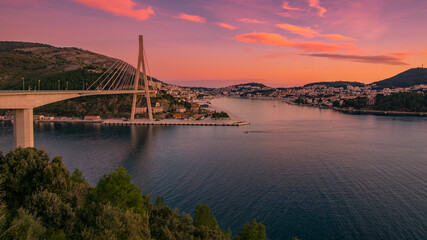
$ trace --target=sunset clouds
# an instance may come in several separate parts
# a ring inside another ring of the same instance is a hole
[[[107,0],[109,1],[101,0],[74,0],[89,7],[94,8],[100,9],[111,13],[114,15],[130,17],[139,20],[146,20],[151,16],[155,14],[151,6],[145,8],[140,8],[136,9],[136,3],[131,0]]]
[[[297,8],[293,7],[290,6],[288,1],[284,1],[282,4],[282,8],[286,10],[297,11],[304,11],[304,9]]]
[[[288,24],[276,24],[276,26],[280,28],[305,37],[308,38],[312,38],[320,33],[314,30],[309,27],[302,27],[294,25]]]
[[[324,17],[327,10],[324,7],[320,6],[320,4],[319,0],[309,0],[309,6],[313,8],[317,9],[317,15],[321,17]]]
[[[242,18],[238,20],[245,23],[251,23],[260,24],[264,24],[268,23],[265,21],[261,21],[256,19],[246,18]]]
[[[344,0],[340,1],[324,0],[213,0],[206,1],[146,0],[72,0],[68,1],[46,0],[0,0],[0,40],[7,41],[15,40],[47,43],[56,46],[73,46],[86,49],[124,60],[132,64],[137,60],[137,34],[143,34],[150,65],[155,76],[164,81],[184,79],[192,80],[227,79],[253,79],[300,84],[317,80],[337,80],[348,79],[360,81],[382,79],[394,73],[427,63],[427,51],[425,43],[427,28],[420,27],[427,19],[425,12],[427,1],[417,0]]]
[[[321,34],[320,32],[309,27],[304,27],[288,24],[283,23],[281,24],[275,24],[278,28],[286,30],[295,34],[300,35],[307,38],[319,37],[326,38],[331,40],[340,41],[357,41],[357,39],[349,37],[344,36],[339,34]]]
[[[404,58],[403,56],[389,55],[369,55],[365,56],[357,55],[351,55],[333,54],[329,54],[324,53],[320,54],[302,54],[306,56],[319,57],[332,59],[339,60],[345,60],[358,62],[369,63],[379,64],[398,65],[408,65],[407,63],[403,62]]]
[[[323,36],[321,37],[327,38],[332,40],[336,40],[351,41],[357,41],[357,39],[345,36],[338,34],[324,34],[320,36]]]
[[[178,18],[189,21],[200,23],[206,23],[206,19],[202,17],[195,15],[190,15],[183,13],[182,13],[178,15]]]
[[[220,22],[221,23],[216,23],[216,25],[221,26],[219,27],[226,28],[232,30],[234,30],[238,28],[229,24]]]
[[[290,11],[309,11],[310,8],[314,8],[316,12],[316,16],[317,15],[321,17],[325,17],[326,9],[326,8],[320,5],[320,1],[318,0],[306,0],[306,2],[304,8],[296,7],[291,6],[289,1],[284,1],[282,4],[282,9]],[[289,13],[285,13],[281,15],[291,17],[289,16],[293,16]]]
[[[283,47],[291,47],[300,49],[306,51],[330,52],[333,52],[337,50],[342,49],[344,45],[342,46],[330,44],[326,44],[319,42],[299,42],[290,40],[278,34],[270,33],[251,33],[249,34],[243,34],[235,36],[235,40],[243,42],[252,43],[258,43],[271,45]]]

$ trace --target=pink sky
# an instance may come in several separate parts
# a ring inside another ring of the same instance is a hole
[[[368,83],[389,77],[407,69],[427,64],[427,28],[423,26],[427,21],[427,0],[287,0],[212,0],[208,1],[172,0],[157,1],[150,0],[1,0],[0,5],[0,40],[39,42],[61,47],[77,47],[125,60],[133,65],[137,59],[137,35],[143,33],[151,74],[164,82],[197,86],[225,86],[231,84],[256,81],[273,86],[295,86],[317,81],[358,81]]]

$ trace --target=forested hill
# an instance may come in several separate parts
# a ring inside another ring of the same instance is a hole
[[[53,47],[51,46],[46,44],[27,42],[23,42],[5,41],[1,41],[0,44],[0,51],[4,51],[18,49],[26,48],[45,47]]]
[[[354,86],[358,86],[361,87],[365,85],[365,84],[358,82],[340,81],[336,81],[332,82],[318,82],[310,83],[303,86],[306,87],[320,85],[324,85],[330,87],[340,88],[341,87],[345,87],[348,85]]]
[[[39,43],[17,42],[0,42],[0,90],[23,90],[23,77],[25,90],[32,90],[38,88],[42,90],[66,90],[80,90],[87,87],[93,82],[108,68],[117,61],[117,59],[85,50],[71,47],[61,48]],[[106,95],[104,96],[93,96],[85,97],[63,101],[36,108],[34,113],[46,115],[82,117],[86,115],[99,115],[103,117],[128,117],[131,100],[130,95]],[[153,78],[154,82],[158,80]]]
[[[373,86],[374,84],[377,88],[384,89],[382,88],[404,87],[410,87],[415,85],[426,84],[427,84],[427,68],[413,68],[396,75],[396,76],[380,81],[372,83]]]
[[[117,60],[112,58],[85,50],[76,48],[60,48],[38,43],[16,42],[0,42],[0,90],[5,89],[9,90],[18,89],[22,89],[22,78],[24,78],[28,88],[35,84],[39,79],[43,80],[56,75],[80,69],[102,70],[103,68],[108,67]],[[78,81],[81,90],[82,83],[82,79],[70,79],[70,82]]]

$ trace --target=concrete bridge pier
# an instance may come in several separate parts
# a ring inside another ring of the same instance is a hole
[[[15,148],[20,147],[26,148],[27,147],[34,147],[33,124],[33,108],[28,108],[26,109],[15,109],[14,122],[14,142]]]

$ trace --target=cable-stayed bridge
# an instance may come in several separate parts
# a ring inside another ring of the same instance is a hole
[[[150,96],[156,94],[155,84],[150,84],[152,78],[147,76],[146,65],[147,60],[145,55],[142,36],[140,34],[139,39],[139,50],[137,68],[119,59],[113,64],[96,80],[83,90],[55,90],[7,91],[0,91],[0,109],[14,109],[14,141],[15,147],[34,147],[33,120],[33,109],[51,103],[84,96],[123,94],[133,94],[133,99],[131,113],[131,119],[134,119],[138,95],[146,97],[149,120],[153,120]]]

